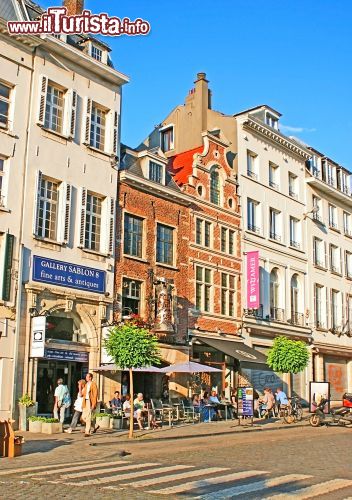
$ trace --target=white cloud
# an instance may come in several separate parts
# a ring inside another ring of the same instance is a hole
[[[315,132],[316,130],[315,128],[293,127],[295,126],[284,125],[280,124],[280,129],[283,131],[296,133],[311,132]]]

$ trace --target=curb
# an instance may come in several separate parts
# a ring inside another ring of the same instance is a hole
[[[253,428],[250,426],[241,430],[235,431],[231,430],[227,431],[223,431],[217,432],[213,434],[204,434],[182,435],[177,436],[155,437],[148,437],[152,434],[147,434],[135,436],[133,440],[119,440],[119,442],[126,442],[131,443],[144,441],[147,442],[153,442],[175,440],[193,439],[196,438],[220,436],[229,434],[234,435],[238,433],[243,433],[269,431],[287,430],[295,428],[303,428],[307,426],[300,424],[287,424],[287,425],[274,428]],[[111,440],[110,442],[100,443],[99,442],[89,443],[89,446],[99,446],[112,445]]]

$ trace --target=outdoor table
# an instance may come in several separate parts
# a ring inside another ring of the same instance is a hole
[[[207,409],[208,413],[208,417],[207,421],[210,422],[212,422],[212,419],[210,417],[211,413],[211,409],[214,409],[214,405],[212,404],[206,404],[202,406],[202,408]]]
[[[181,403],[173,403],[172,406],[176,408],[176,419],[178,423],[180,419],[180,409]]]

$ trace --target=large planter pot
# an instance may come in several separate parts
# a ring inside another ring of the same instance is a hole
[[[42,431],[42,426],[43,422],[39,421],[29,421],[29,432],[37,433],[41,433]]]
[[[96,419],[96,424],[102,429],[109,429],[110,427],[110,415],[106,415],[108,416],[98,417]]]
[[[110,429],[119,430],[121,430],[123,425],[123,421],[122,417],[120,418],[111,418],[110,421]]]
[[[19,430],[26,431],[29,429],[28,417],[35,416],[37,415],[37,403],[35,403],[35,405],[27,407],[20,404],[19,405]]]
[[[42,424],[42,428],[41,432],[45,434],[55,434],[62,433],[63,431],[63,427],[62,423],[58,422],[52,423],[47,422],[43,422]]]

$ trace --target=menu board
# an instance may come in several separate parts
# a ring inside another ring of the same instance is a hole
[[[237,398],[238,416],[246,416],[253,417],[254,411],[254,391],[253,387],[237,387]]]

